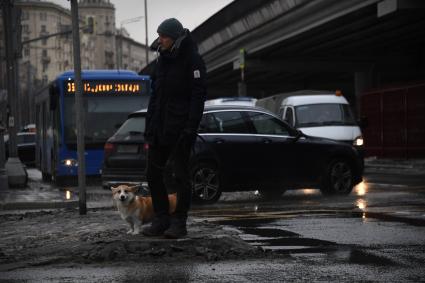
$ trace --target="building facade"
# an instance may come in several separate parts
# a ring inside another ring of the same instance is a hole
[[[32,105],[34,105],[34,92],[55,78],[59,72],[73,68],[72,39],[71,33],[65,33],[62,35],[46,38],[42,37],[52,34],[71,30],[71,15],[69,10],[53,3],[38,1],[20,1],[15,3],[21,10],[21,32],[22,50],[21,57],[18,61],[18,88],[17,92],[20,110],[18,114],[21,126],[33,122],[34,112]]]
[[[117,64],[117,68],[121,69],[132,70],[138,72],[141,70],[141,66],[146,66],[147,60],[151,61],[157,56],[147,46],[136,41],[132,39],[126,31],[127,30],[123,29],[117,30],[116,39]],[[146,53],[146,49],[148,49],[148,54]]]
[[[115,10],[114,5],[107,0],[79,0],[79,16],[85,25],[88,23],[89,18],[92,18],[94,23],[93,29],[93,33],[83,35],[83,40],[89,44],[93,44],[92,50],[96,50],[94,57],[94,66],[91,68],[98,69],[112,69],[116,68],[115,33]],[[81,66],[85,66],[83,62]]]

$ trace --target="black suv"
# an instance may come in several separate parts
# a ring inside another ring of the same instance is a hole
[[[223,191],[259,190],[262,195],[269,197],[280,196],[285,190],[312,187],[318,188],[325,194],[349,194],[354,186],[362,181],[363,165],[363,158],[353,146],[324,138],[310,137],[291,127],[271,113],[261,108],[241,106],[206,106],[199,128],[198,137],[191,158],[190,164],[194,199],[206,203],[212,203],[218,200]],[[105,156],[102,175],[103,186],[107,187],[116,183],[140,183],[145,182],[146,153],[148,148],[143,139],[146,110],[141,110],[129,115],[128,119],[108,141],[105,146]]]

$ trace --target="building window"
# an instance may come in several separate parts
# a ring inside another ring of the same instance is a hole
[[[21,20],[28,20],[29,18],[29,12],[23,11],[21,15]]]
[[[40,20],[46,20],[47,18],[47,13],[45,12],[41,12],[40,15]]]
[[[42,83],[43,85],[47,84],[48,80],[48,76],[47,75],[43,75],[42,78]]]
[[[24,56],[29,56],[30,54],[30,49],[29,48],[25,48],[24,51]]]
[[[48,50],[44,49],[42,51],[42,57],[47,57],[47,51]]]
[[[41,32],[46,32],[46,26],[45,25],[41,25]]]
[[[42,45],[46,45],[47,43],[47,38],[43,38],[45,39],[42,39]]]
[[[28,33],[29,31],[28,25],[22,25],[22,32],[24,33]]]

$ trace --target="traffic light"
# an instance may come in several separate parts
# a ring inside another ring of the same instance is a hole
[[[85,18],[87,19],[86,20],[85,25],[84,32],[90,34],[94,34],[95,32],[95,18],[93,16],[89,16]]]

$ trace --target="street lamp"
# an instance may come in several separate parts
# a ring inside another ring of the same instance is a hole
[[[140,16],[138,17],[132,18],[124,20],[120,22],[119,37],[119,44],[118,48],[117,48],[119,52],[117,52],[117,69],[118,69],[122,68],[123,44],[123,26],[126,24],[137,22],[146,17],[144,16]]]
[[[146,65],[150,64],[149,63],[149,52],[148,35],[148,22],[147,5],[147,0],[144,1],[145,9],[144,8],[145,16],[145,43],[146,61]]]

